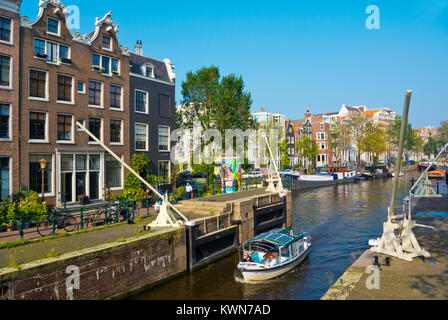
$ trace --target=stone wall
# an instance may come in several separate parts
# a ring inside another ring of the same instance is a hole
[[[173,230],[169,232],[156,232],[128,239],[123,243],[115,242],[63,255],[57,258],[49,258],[22,265],[20,270],[9,268],[0,269],[0,299],[24,299],[29,300],[44,299],[65,300],[104,299],[118,296],[122,297],[128,293],[150,286],[184,272],[187,268],[186,249],[186,233],[184,228],[179,230]]]

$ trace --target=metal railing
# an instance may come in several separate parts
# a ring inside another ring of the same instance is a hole
[[[208,185],[208,193],[207,190],[207,183],[201,183],[195,182],[196,186],[191,186],[193,187],[192,198],[199,198],[221,194],[226,193],[228,186],[224,185],[220,181],[216,181]],[[242,179],[242,180],[238,190],[236,183],[232,191],[242,191],[259,188],[266,185],[266,178],[249,178],[247,179]],[[175,204],[179,200],[188,200],[190,195],[185,191],[182,198],[175,199]],[[174,194],[169,194],[170,197]]]
[[[122,202],[114,202],[62,210],[55,209],[46,214],[21,216],[17,216],[13,218],[4,218],[0,219],[0,240],[7,239],[11,241],[58,235],[64,232],[71,232],[89,229],[99,226],[105,226],[120,222],[126,222],[130,223],[134,221],[136,216],[137,206],[136,201],[126,201]]]
[[[432,187],[437,194],[446,195],[448,195],[448,186],[446,182],[445,178],[440,178],[438,179],[430,179]],[[411,178],[410,182],[412,187],[416,182],[416,181],[418,181],[413,178]]]

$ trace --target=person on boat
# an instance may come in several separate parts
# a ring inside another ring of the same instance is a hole
[[[272,267],[277,264],[277,259],[273,256],[275,255],[270,255],[269,257],[269,261],[267,265],[268,267]]]
[[[241,261],[242,262],[251,262],[253,261],[251,257],[250,257],[248,253],[244,253],[243,258]]]

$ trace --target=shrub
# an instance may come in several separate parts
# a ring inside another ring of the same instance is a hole
[[[13,202],[9,199],[4,199],[0,204],[0,226],[8,226],[12,224],[13,223],[9,218],[12,214],[13,216],[15,210],[15,206]]]
[[[37,221],[41,221],[47,217],[47,207],[46,202],[42,202],[37,192],[20,187],[18,192],[13,197],[14,201],[7,199],[3,200],[0,204],[0,226],[9,226],[13,225],[19,221],[20,217],[22,218],[22,222]]]

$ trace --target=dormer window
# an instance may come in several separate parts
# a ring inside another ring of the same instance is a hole
[[[59,35],[59,21],[51,18],[48,18],[47,23],[47,33],[53,34],[55,35]]]
[[[151,64],[145,64],[143,67],[143,72],[145,76],[149,77],[154,78],[154,66]]]
[[[107,36],[103,35],[102,38],[102,49],[109,50],[111,50],[111,38]]]

